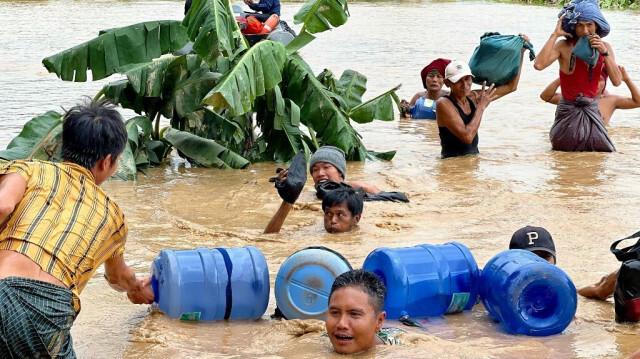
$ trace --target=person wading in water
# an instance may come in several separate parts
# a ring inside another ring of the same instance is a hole
[[[611,45],[602,40],[609,32],[609,26],[601,13],[597,3],[592,0],[576,0],[564,6],[555,28],[535,60],[534,67],[538,70],[545,69],[557,60],[559,64],[559,74],[562,97],[559,101],[555,116],[555,120],[550,131],[550,138],[553,149],[561,151],[594,151],[611,152],[616,150],[609,137],[598,108],[597,95],[600,78],[604,63],[608,71],[608,76],[614,86],[620,86],[622,76],[615,61],[615,57]],[[588,40],[587,52],[593,49],[598,59],[592,67],[574,53],[576,49],[579,39],[584,37]],[[557,41],[562,35],[567,38]]]
[[[450,94],[442,97],[437,101],[436,116],[441,142],[441,154],[442,158],[461,156],[472,154],[478,154],[478,131],[484,111],[489,103],[510,93],[517,89],[522,67],[522,57],[526,49],[523,47],[521,52],[520,65],[517,75],[507,83],[496,87],[492,84],[487,88],[484,83],[481,90],[471,90],[473,76],[467,63],[459,61],[453,61],[445,68],[445,83],[451,90]],[[528,36],[521,34],[525,42],[529,42]]]

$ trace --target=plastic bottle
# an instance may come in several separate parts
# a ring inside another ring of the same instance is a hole
[[[263,254],[252,245],[239,248],[217,248],[213,249],[201,248],[190,250],[162,250],[151,266],[152,281],[157,307],[172,318],[187,320],[248,319],[258,319],[265,313],[268,303],[270,290],[268,268]]]
[[[387,287],[387,294],[384,305],[384,309],[389,319],[397,319],[404,315],[415,317],[426,316],[437,316],[471,309],[477,300],[479,288],[479,271],[475,260],[469,250],[462,243],[450,242],[442,245],[424,245],[402,248],[379,248],[370,253],[363,264],[363,269],[371,270],[381,278]]]
[[[337,276],[352,269],[348,261],[338,253],[328,248],[322,247],[310,247],[299,251],[287,258],[280,268],[276,277],[274,290],[277,306],[287,319],[325,319],[328,306],[328,300],[332,284]]]
[[[532,252],[521,250],[509,250],[500,253],[493,257],[486,265],[482,271],[480,283],[480,295],[482,302],[489,313],[501,322],[506,331],[513,334],[523,334],[533,336],[545,336],[560,333],[569,325],[575,314],[577,307],[577,297],[575,287],[568,275],[560,268],[549,263]]]

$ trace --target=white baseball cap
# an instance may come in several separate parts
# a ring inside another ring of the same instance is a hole
[[[466,76],[470,76],[474,77],[467,63],[458,60],[454,60],[450,63],[449,63],[445,69],[445,78],[453,83],[457,83],[460,79]]]

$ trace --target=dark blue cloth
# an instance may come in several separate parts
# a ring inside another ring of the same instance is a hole
[[[602,14],[597,1],[593,0],[572,0],[564,6],[558,15],[559,18],[566,13],[566,15],[562,23],[562,30],[575,36],[575,26],[578,21],[593,21],[598,25],[596,32],[601,38],[607,36],[610,31],[610,26]]]
[[[280,0],[259,0],[261,2],[250,5],[248,5],[252,10],[261,12],[265,14],[270,14],[268,15],[275,14],[280,16]]]

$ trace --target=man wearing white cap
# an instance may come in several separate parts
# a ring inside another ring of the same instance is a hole
[[[522,57],[526,48],[521,51],[520,67],[516,76],[507,83],[496,87],[492,84],[487,89],[484,83],[481,90],[471,90],[472,80],[473,75],[467,63],[455,60],[445,67],[445,85],[451,89],[451,93],[438,99],[436,107],[436,116],[442,148],[441,153],[442,158],[461,156],[478,153],[478,131],[484,111],[490,102],[508,94],[516,90],[519,81],[522,65]],[[526,35],[521,34],[525,41],[530,41]]]

